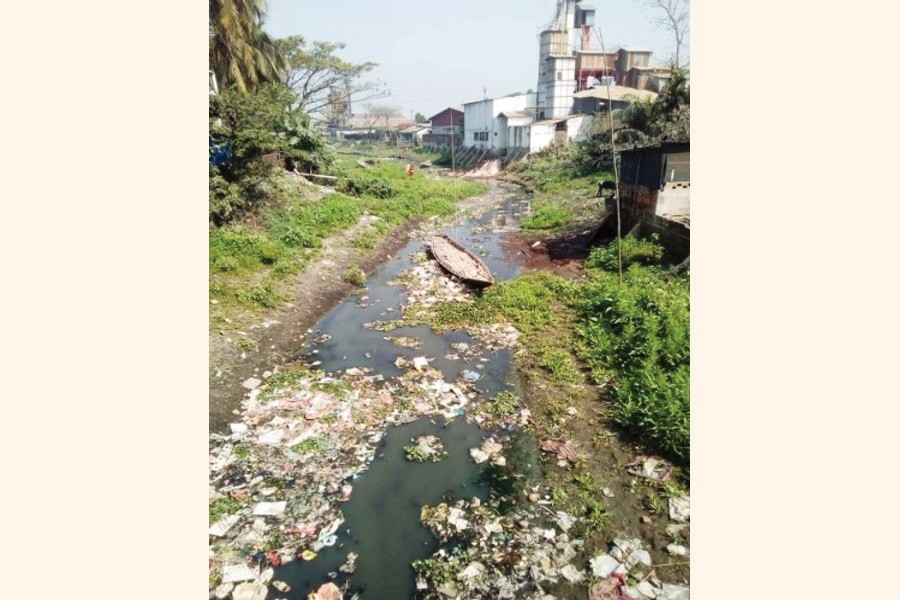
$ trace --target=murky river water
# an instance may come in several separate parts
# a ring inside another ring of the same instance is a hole
[[[488,497],[492,489],[502,493],[502,480],[488,464],[476,465],[469,457],[469,449],[480,446],[489,434],[460,416],[448,423],[440,417],[423,419],[387,430],[375,461],[353,483],[352,498],[340,507],[346,521],[339,527],[337,545],[324,549],[313,561],[295,561],[278,569],[275,576],[294,588],[285,594],[271,589],[269,598],[305,598],[321,584],[332,580],[341,585],[349,578],[350,592],[358,592],[367,600],[405,600],[414,596],[415,584],[411,561],[432,555],[438,543],[419,520],[421,507],[450,498]],[[411,254],[424,248],[422,240],[414,240],[368,278],[364,301],[360,295],[348,297],[323,318],[295,358],[307,363],[321,361],[316,367],[330,373],[352,367],[369,367],[387,379],[400,376],[404,372],[394,364],[398,356],[435,358],[429,365],[443,372],[445,381],[456,380],[464,369],[473,370],[479,363],[481,378],[473,385],[488,398],[501,390],[518,390],[509,350],[480,355],[489,361],[468,362],[444,358],[455,351],[451,344],[474,342],[463,332],[434,333],[426,326],[393,329],[389,335],[416,337],[422,344],[417,348],[402,348],[383,338],[387,333],[363,327],[366,322],[400,319],[405,289],[401,286],[387,284],[403,271],[412,267]],[[509,280],[521,271],[521,258],[505,249],[503,242],[530,211],[529,201],[507,189],[496,187],[488,193],[497,198],[497,204],[478,219],[468,219],[443,231],[483,258],[497,281]],[[450,455],[440,462],[413,463],[404,458],[403,447],[418,435],[437,435]],[[351,551],[359,555],[356,572],[349,576],[337,570]],[[521,435],[515,443],[526,452],[533,444]]]

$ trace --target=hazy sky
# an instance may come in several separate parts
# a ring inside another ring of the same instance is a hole
[[[370,76],[386,83],[392,95],[376,102],[398,106],[405,115],[417,110],[429,117],[448,106],[481,99],[486,86],[488,98],[537,88],[538,33],[550,23],[555,11],[555,0],[270,0],[265,28],[274,37],[302,34],[307,40],[343,42],[348,45],[339,55],[350,62],[372,61],[380,64]],[[593,4],[606,48],[616,50],[620,45],[653,50],[653,62],[663,62],[675,52],[672,34],[652,23],[654,12],[639,0],[587,0],[584,4]],[[596,33],[592,40],[592,48],[600,49]],[[362,107],[354,106],[354,112],[362,112]]]

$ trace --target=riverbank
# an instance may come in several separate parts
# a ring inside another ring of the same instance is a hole
[[[484,191],[484,184],[458,181],[435,174],[408,177],[400,165],[381,165],[372,173],[365,172],[352,161],[339,161],[337,173],[357,186],[347,195],[304,183],[286,173],[279,180],[281,202],[252,221],[210,231],[210,252],[209,415],[211,431],[223,431],[245,392],[242,383],[288,361],[293,350],[319,318],[356,287],[378,265],[389,258],[408,241],[410,231],[424,219],[448,217],[474,203],[455,206],[458,201]]]
[[[625,439],[613,422],[613,407],[602,386],[595,385],[571,345],[577,324],[572,308],[562,301],[564,282],[554,283],[541,274],[517,277],[530,261],[519,235],[519,224],[530,215],[530,199],[488,194],[471,202],[479,210],[490,209],[482,218],[452,225],[444,230],[483,256],[500,283],[483,294],[474,294],[447,278],[422,249],[428,230],[412,233],[413,242],[369,277],[365,290],[342,302],[321,320],[297,356],[297,371],[283,371],[254,383],[232,434],[212,439],[213,468],[210,521],[231,518],[234,529],[215,541],[210,585],[221,583],[228,567],[247,563],[239,548],[271,552],[286,565],[269,572],[257,570],[251,578],[275,578],[292,586],[298,599],[329,580],[366,597],[409,597],[417,586],[419,597],[471,592],[504,598],[512,590],[552,593],[561,598],[584,597],[594,585],[610,585],[612,571],[619,569],[621,586],[638,586],[665,599],[683,597],[689,559],[677,554],[690,543],[681,508],[683,493],[677,470]],[[435,435],[445,444],[450,463],[410,463],[402,458],[401,448],[410,442],[392,435],[403,422],[418,428],[409,435]],[[486,318],[466,324],[462,331],[427,317],[421,310],[447,311],[455,315],[472,312]],[[395,536],[421,536],[418,518],[437,535],[417,550]],[[515,558],[496,553],[501,539],[528,547]],[[398,511],[389,521],[407,526],[379,528],[387,504]],[[479,425],[481,435],[453,428],[459,419]],[[574,281],[588,276],[577,261],[569,261]],[[429,480],[427,493],[413,493],[408,487],[419,480]],[[392,556],[377,558],[378,547],[393,547]]]

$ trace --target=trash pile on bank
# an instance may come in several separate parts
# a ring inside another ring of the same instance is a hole
[[[688,586],[663,582],[656,575],[649,552],[643,548],[641,539],[616,539],[609,552],[585,560],[583,550],[584,541],[571,535],[580,518],[561,511],[554,512],[540,505],[528,505],[506,514],[500,514],[495,507],[473,499],[422,507],[421,518],[444,546],[429,558],[415,562],[417,597],[428,600],[452,598],[522,598],[548,600],[556,599],[551,590],[564,590],[565,598],[576,589],[588,587],[590,600],[689,600]]]

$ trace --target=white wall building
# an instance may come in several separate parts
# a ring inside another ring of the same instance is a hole
[[[498,151],[506,148],[508,143],[508,134],[507,125],[498,118],[501,113],[534,113],[535,93],[524,94],[514,94],[498,98],[481,100],[464,104],[464,146],[489,149]]]
[[[563,143],[584,141],[588,136],[594,117],[590,115],[569,115],[571,116],[537,121],[530,120],[526,122],[516,123],[511,122],[507,136],[510,149],[526,150],[530,153],[538,152],[546,148],[555,142]]]

